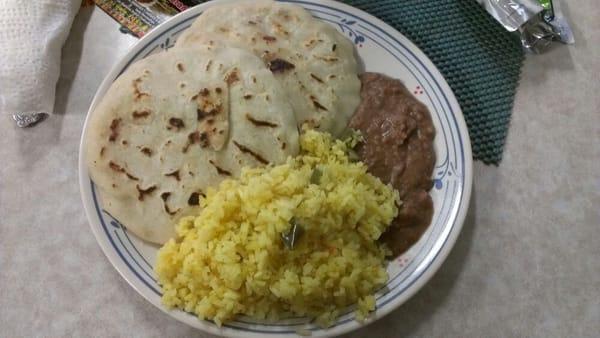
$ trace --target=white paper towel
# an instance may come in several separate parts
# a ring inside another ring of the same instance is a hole
[[[61,49],[69,32],[73,19],[81,4],[81,0],[0,0],[0,114],[19,114],[23,118],[20,124],[26,124],[45,114],[50,114],[53,110],[55,95],[55,88],[60,72],[60,61]]]

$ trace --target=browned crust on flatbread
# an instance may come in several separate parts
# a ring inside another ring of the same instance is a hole
[[[147,156],[150,157],[153,153],[151,149],[147,147],[144,147],[140,149],[141,152]]]
[[[172,216],[176,214],[180,209],[174,210],[170,210],[169,205],[168,207],[167,201],[171,194],[171,192],[163,192],[160,197],[163,201],[164,210],[170,215]]]
[[[133,81],[134,100],[137,101],[143,97],[147,97],[151,96],[147,93],[141,91],[139,87],[139,83],[140,84],[142,80],[141,78],[138,78]]]
[[[168,124],[169,122],[169,127],[166,128],[170,129],[174,128],[178,131],[183,128],[185,127],[185,125],[182,119],[173,117],[169,119]]]
[[[135,111],[132,113],[132,117],[135,119],[137,119],[144,118],[150,115],[150,111],[146,110],[141,110],[143,111]]]
[[[110,134],[108,140],[111,142],[113,142],[118,138],[119,134],[121,119],[122,118],[112,119],[109,129],[110,129]]]
[[[212,160],[209,160],[209,162],[217,171],[217,173],[221,175],[232,176],[232,174],[231,172],[220,167]]]
[[[286,71],[291,70],[295,68],[295,65],[285,60],[278,58],[272,60],[267,63],[268,68],[274,73],[282,73]]]
[[[164,175],[166,176],[169,177],[172,177],[176,179],[176,181],[180,181],[181,180],[180,175],[180,174],[179,170],[176,170],[170,173]]]
[[[236,147],[243,153],[248,154],[258,161],[259,162],[265,165],[269,165],[269,161],[255,151],[246,146],[241,144],[234,140],[233,142]]]
[[[278,124],[270,122],[257,119],[253,117],[249,114],[248,113],[245,115],[247,120],[253,124],[258,127],[268,127],[273,128],[278,127]]]
[[[150,194],[156,190],[158,188],[154,185],[149,187],[145,189],[140,188],[140,186],[136,184],[136,188],[138,192],[138,199],[139,201],[143,201],[145,196],[146,195]]]

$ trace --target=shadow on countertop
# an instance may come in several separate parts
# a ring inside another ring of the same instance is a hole
[[[84,35],[95,6],[90,6],[81,9],[75,18],[68,38],[65,43],[62,50],[61,65],[61,75],[57,84],[54,113],[58,115],[65,115],[67,106],[68,96],[71,91],[71,87],[76,74],[79,68],[84,42]]]

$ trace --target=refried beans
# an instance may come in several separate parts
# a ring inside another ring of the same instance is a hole
[[[399,208],[399,213],[386,233],[382,235],[381,240],[389,245],[394,255],[404,252],[417,241],[430,224],[433,212],[433,202],[428,192],[432,186],[432,173],[435,163],[435,156],[433,145],[435,131],[428,108],[415,98],[400,81],[378,73],[365,73],[360,76],[362,84],[361,95],[361,102],[350,122],[349,127],[361,131],[365,141],[357,145],[356,150],[360,158],[368,167],[368,171],[386,183],[390,183],[399,193],[402,204]]]

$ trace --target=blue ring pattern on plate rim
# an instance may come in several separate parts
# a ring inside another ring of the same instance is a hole
[[[417,80],[424,79],[427,83],[429,87],[436,88],[443,97],[446,104],[445,107],[438,94],[437,90],[433,90],[437,102],[444,111],[444,116],[448,124],[451,125],[448,115],[452,116],[457,133],[458,133],[458,123],[449,101],[442,89],[440,85],[435,79],[428,68],[418,59],[414,53],[401,42],[384,30],[370,22],[353,14],[340,9],[325,5],[297,0],[281,0],[284,2],[290,2],[304,4],[306,8],[314,12],[339,17],[341,16],[328,12],[310,7],[318,7],[326,9],[352,17],[359,21],[371,26],[373,30],[363,24],[359,24],[358,26],[381,39],[391,46],[409,62],[422,77],[415,76],[413,71],[396,55],[387,48],[379,43],[377,44],[383,48],[406,67],[413,75]],[[461,199],[459,199],[458,205],[449,207],[448,212],[442,224],[446,222],[449,217],[453,216],[452,225],[448,230],[443,242],[434,257],[428,259],[427,265],[421,269],[418,273],[414,274],[414,270],[409,273],[403,279],[387,290],[385,294],[379,296],[378,301],[384,297],[388,299],[377,304],[378,308],[390,302],[419,279],[419,278],[428,268],[430,264],[434,261],[441,249],[446,243],[448,236],[455,224],[457,214],[456,210],[460,209]],[[105,223],[101,209],[98,204],[94,184],[90,181],[94,204],[103,228],[113,247],[126,265],[134,275],[138,278],[151,290],[155,293],[160,296],[160,292],[144,279],[125,257],[123,253],[116,244],[111,235]],[[460,144],[461,166],[461,183],[454,182],[451,196],[456,195],[457,185],[460,185],[460,197],[462,197],[464,185],[464,148],[460,136],[455,136],[451,128],[448,129],[451,134],[455,164],[457,154],[455,141],[457,138]],[[167,34],[176,35],[189,26],[178,29],[177,28],[186,23],[194,19],[202,13],[198,14],[178,23],[166,31],[155,37],[147,43],[147,46],[153,45],[156,40],[163,38]],[[113,231],[126,253],[144,273],[155,282],[154,278],[137,262],[122,240],[118,235],[116,230]],[[225,325],[223,325],[232,329],[238,329],[260,333],[295,333],[296,330],[274,331],[257,330],[253,328]],[[138,59],[139,55],[148,48],[141,48],[123,68],[121,72],[128,68],[131,63]],[[125,231],[123,232],[127,240],[147,266],[149,264],[133,244]],[[388,281],[387,287],[406,271],[408,266]],[[409,277],[413,279],[402,288],[393,294],[391,293]],[[337,322],[330,328],[338,326],[353,320],[353,318],[347,318]],[[260,325],[269,326],[262,324],[242,322],[238,320],[234,323],[253,325]],[[447,139],[445,134],[446,130],[442,128],[446,145],[446,149],[449,149]],[[419,255],[418,253],[410,264],[424,263],[416,260]],[[144,57],[154,51],[159,45],[155,45]],[[392,43],[375,31],[378,31],[394,42]],[[336,24],[337,22],[320,17],[320,19]],[[413,58],[409,58],[399,47],[400,47]],[[292,324],[289,326],[305,325],[304,321],[302,324]],[[446,194],[450,191],[450,186],[447,185]],[[435,82],[435,87],[430,84],[429,77],[434,84]],[[440,120],[439,113],[436,108],[435,112]],[[427,91],[430,101],[435,104],[429,95],[429,91]],[[370,38],[369,40],[377,43],[376,39]],[[280,327],[285,326],[277,323],[275,326]],[[352,310],[339,317],[348,315]],[[362,33],[360,34],[368,37],[368,34]],[[419,63],[420,67],[417,66],[414,61]],[[426,71],[429,78],[422,71]],[[450,155],[447,150],[446,156]],[[171,32],[176,28],[176,32]],[[423,249],[428,245],[423,245]],[[444,203],[447,199],[448,198],[444,198]]]

